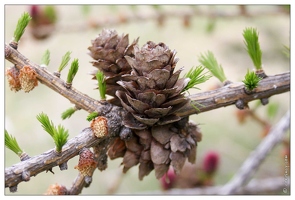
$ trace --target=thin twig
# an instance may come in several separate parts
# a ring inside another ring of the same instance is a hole
[[[71,195],[79,195],[82,191],[82,190],[86,185],[85,178],[80,172],[74,181],[71,188],[69,189],[68,194]],[[96,169],[92,169],[92,175],[95,170]]]
[[[290,125],[290,111],[288,111],[275,126],[273,126],[268,134],[265,138],[259,145],[251,154],[243,164],[242,166],[230,182],[229,182],[224,186],[220,192],[220,194],[226,195],[229,194],[235,194],[239,188],[246,184],[250,179],[259,166],[266,157],[271,150],[279,143],[281,142],[286,131],[289,129]]]

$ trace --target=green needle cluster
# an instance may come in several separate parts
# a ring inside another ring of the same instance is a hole
[[[100,94],[101,99],[104,100],[106,99],[106,85],[105,78],[103,72],[99,71],[96,73],[96,77],[98,82],[98,87]]]
[[[71,66],[68,73],[67,79],[67,83],[70,83],[68,84],[72,83],[73,80],[78,70],[79,66],[79,64],[78,59],[74,59],[72,63],[71,62]]]
[[[262,53],[258,39],[258,35],[259,35],[256,29],[252,28],[246,28],[243,33],[243,36],[245,40],[244,42],[246,46],[246,49],[248,53],[251,58],[253,63],[257,70],[262,69],[262,63],[261,59],[262,57]]]
[[[64,121],[66,118],[70,118],[77,110],[76,107],[72,107],[68,109],[61,114],[61,117]]]
[[[226,75],[225,77],[224,71],[221,65],[219,65],[214,55],[211,51],[208,51],[207,54],[203,55],[201,53],[201,56],[199,58],[199,62],[212,73],[212,75],[219,79],[222,83],[227,80]]]
[[[12,137],[14,136],[8,134],[7,130],[5,130],[5,146],[19,156],[21,156],[21,155],[23,152],[19,146],[17,141],[16,141],[15,137]]]
[[[207,72],[203,73],[203,72],[205,68],[201,66],[197,67],[195,67],[190,69],[189,72],[184,75],[185,78],[189,78],[190,80],[186,87],[185,87],[183,91],[186,91],[192,88],[198,89],[200,89],[195,86],[197,85],[206,82],[208,80],[213,76],[211,75],[207,75],[205,74],[209,72]]]
[[[90,113],[87,117],[87,121],[91,121],[96,117],[98,116],[98,112],[94,112]]]
[[[26,11],[19,19],[15,30],[14,33],[14,40],[15,42],[19,42],[19,41],[23,34],[25,30],[25,29],[32,18],[31,17]]]
[[[69,51],[62,57],[62,61],[58,69],[58,72],[61,72],[67,65],[71,57],[70,56],[71,52]]]
[[[242,82],[244,83],[245,87],[248,91],[251,91],[255,89],[258,85],[258,84],[262,78],[256,75],[256,74],[253,70],[251,73],[248,69],[246,76],[245,74],[245,78]]]
[[[56,151],[61,153],[62,147],[67,141],[69,136],[68,132],[63,126],[59,125],[57,126],[59,127],[55,127],[52,121],[50,121],[47,115],[43,113],[42,113],[38,115],[37,116],[38,121],[42,124],[43,129],[48,133],[50,134],[53,139],[56,146]]]
[[[47,66],[49,65],[50,61],[50,51],[47,49],[44,53],[41,60],[41,64],[43,64]]]
[[[62,148],[62,147],[67,141],[69,136],[68,131],[69,130],[66,130],[63,126],[59,125],[58,126],[57,128],[56,128],[53,136],[54,142],[56,146],[56,150],[57,152],[61,152]]]

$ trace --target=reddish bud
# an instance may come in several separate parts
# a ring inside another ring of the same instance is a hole
[[[171,168],[166,172],[168,173],[163,174],[165,175],[161,177],[160,180],[161,185],[163,190],[167,190],[172,188],[174,184],[176,178],[176,174],[175,174],[173,169]]]
[[[38,17],[40,10],[40,6],[36,5],[31,5],[33,6],[30,6],[29,10],[31,11],[29,12],[31,17],[33,18],[31,19],[34,19]]]
[[[33,5],[29,7],[29,12],[32,19],[30,22],[31,33],[34,38],[37,39],[44,39],[51,35],[55,28],[55,23],[57,19],[57,15],[55,7],[50,5],[44,6],[37,5]]]
[[[94,155],[89,149],[85,148],[83,148],[80,152],[79,162],[77,166],[74,167],[74,169],[78,169],[83,176],[92,176],[92,174],[97,165],[97,163],[94,159]]]
[[[205,156],[205,157],[203,161],[203,168],[206,173],[210,175],[214,173],[217,169],[219,164],[219,154],[213,151],[208,152]]]

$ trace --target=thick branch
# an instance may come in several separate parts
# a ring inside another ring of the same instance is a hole
[[[274,95],[286,92],[290,90],[290,72],[285,72],[285,73],[269,76],[261,81],[258,88],[253,93],[249,95],[245,93],[243,83],[239,82],[230,84],[215,90],[203,92],[188,96],[192,100],[192,104],[185,107],[176,113],[180,116],[183,117],[231,105],[236,103],[237,100],[241,100],[246,103],[258,99],[267,98]],[[60,94],[68,99],[78,107],[89,112],[108,110],[107,105],[84,94],[78,91],[72,87],[68,90],[65,86],[65,82],[39,66],[33,63],[19,52],[8,45],[5,45],[5,58],[14,64],[19,68],[21,68],[25,65],[29,65],[36,71],[38,80]],[[199,110],[195,110],[196,106]]]

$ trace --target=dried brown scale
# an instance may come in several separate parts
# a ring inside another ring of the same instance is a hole
[[[10,88],[11,90],[16,92],[20,90],[21,90],[21,86],[19,78],[19,70],[14,66],[12,67],[11,67],[6,70],[6,74]]]
[[[93,171],[93,169],[96,168],[97,164],[97,163],[94,159],[94,155],[89,149],[85,148],[83,148],[80,152],[79,162],[77,166],[74,167],[74,168],[79,170],[80,173],[84,176],[90,176],[91,178]]]
[[[26,65],[21,69],[18,77],[21,85],[22,90],[26,91],[24,92],[29,92],[35,88],[38,84],[38,82],[37,78],[36,73],[33,68],[29,67],[31,66]]]

